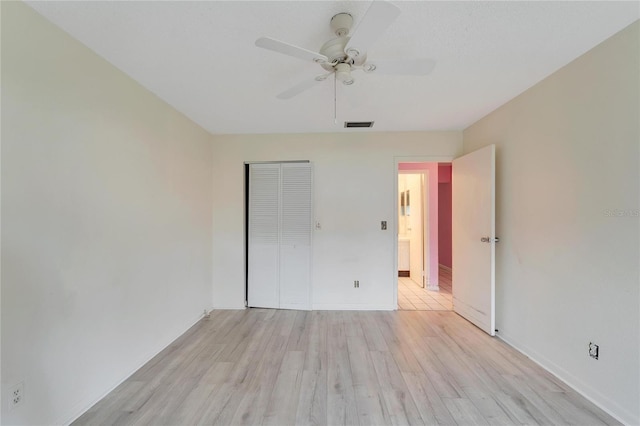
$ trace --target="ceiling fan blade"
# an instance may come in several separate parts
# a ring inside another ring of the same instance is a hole
[[[256,40],[255,45],[259,47],[281,53],[290,56],[305,60],[309,60],[318,63],[323,63],[328,61],[327,57],[319,53],[308,50],[298,46],[293,45],[274,39],[266,37],[262,37]]]
[[[315,86],[325,80],[329,75],[333,74],[333,72],[318,76],[314,79],[309,79],[302,82],[279,94],[277,96],[278,99],[286,100],[291,98]]]
[[[427,75],[431,73],[435,66],[436,62],[431,59],[424,58],[422,59],[403,60],[395,61],[368,61],[363,67],[365,72],[374,74],[397,75],[414,75],[418,76]]]
[[[367,52],[369,48],[384,32],[398,16],[401,10],[390,2],[379,0],[374,0],[357,27],[346,46],[345,51],[350,57],[354,58]]]

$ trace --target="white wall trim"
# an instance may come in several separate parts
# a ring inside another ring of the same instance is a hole
[[[313,305],[313,310],[342,310],[349,311],[353,310],[370,311],[392,311],[397,309],[397,305],[395,306],[388,304],[351,304],[321,303],[317,303]]]
[[[495,333],[497,337],[526,356],[534,362],[542,367],[554,375],[582,396],[613,417],[620,422],[627,425],[636,425],[640,424],[640,417],[636,416],[605,395],[588,385],[578,378],[536,351],[531,349],[509,336],[502,333]]]
[[[136,367],[129,371],[123,378],[118,380],[104,392],[97,396],[92,396],[85,398],[74,405],[74,408],[70,411],[75,414],[68,417],[66,415],[67,420],[53,422],[53,424],[58,424],[69,425],[85,413],[94,405],[105,397],[130,377],[143,366],[184,334],[204,317],[204,313],[200,313],[196,319],[188,321],[186,326],[181,327],[179,332],[166,338],[152,350],[148,352],[144,355],[135,363]]]
[[[214,305],[212,308],[212,310],[244,310],[249,308],[243,305],[236,305],[222,306],[218,306]]]
[[[457,157],[453,156],[395,156],[394,159],[396,167],[396,171],[399,163],[417,163],[434,162],[438,163],[442,162],[447,163],[451,162]]]

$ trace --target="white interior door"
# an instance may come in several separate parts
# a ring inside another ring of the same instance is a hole
[[[280,190],[280,179],[281,169],[279,164],[252,164],[249,168],[249,215],[248,262],[248,307],[279,308],[279,270],[280,256],[279,249],[280,239],[279,232]]]
[[[470,321],[492,336],[495,334],[495,155],[495,145],[491,145],[453,160],[452,172],[452,284],[454,311]]]

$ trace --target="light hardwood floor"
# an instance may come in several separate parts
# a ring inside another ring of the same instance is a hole
[[[209,318],[201,321],[78,419],[74,424],[107,425],[118,424],[185,425],[198,424],[333,425],[450,424],[470,425],[521,424],[558,424],[593,425],[618,423],[556,378],[498,339],[490,337],[452,312],[416,311],[379,312],[299,311],[250,309],[241,311],[214,311]]]

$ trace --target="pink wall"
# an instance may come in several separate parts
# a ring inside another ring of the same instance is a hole
[[[399,171],[420,171],[429,170],[429,198],[428,202],[429,232],[429,264],[428,266],[429,286],[438,286],[439,253],[438,234],[439,230],[438,219],[438,190],[439,182],[438,163],[399,163]]]
[[[451,180],[451,164],[440,163],[438,169],[438,175],[439,187],[438,196],[439,200],[438,205],[438,214],[439,238],[438,243],[439,263],[450,268],[452,267],[452,229],[451,225],[452,221],[452,197],[451,193],[452,189]]]

